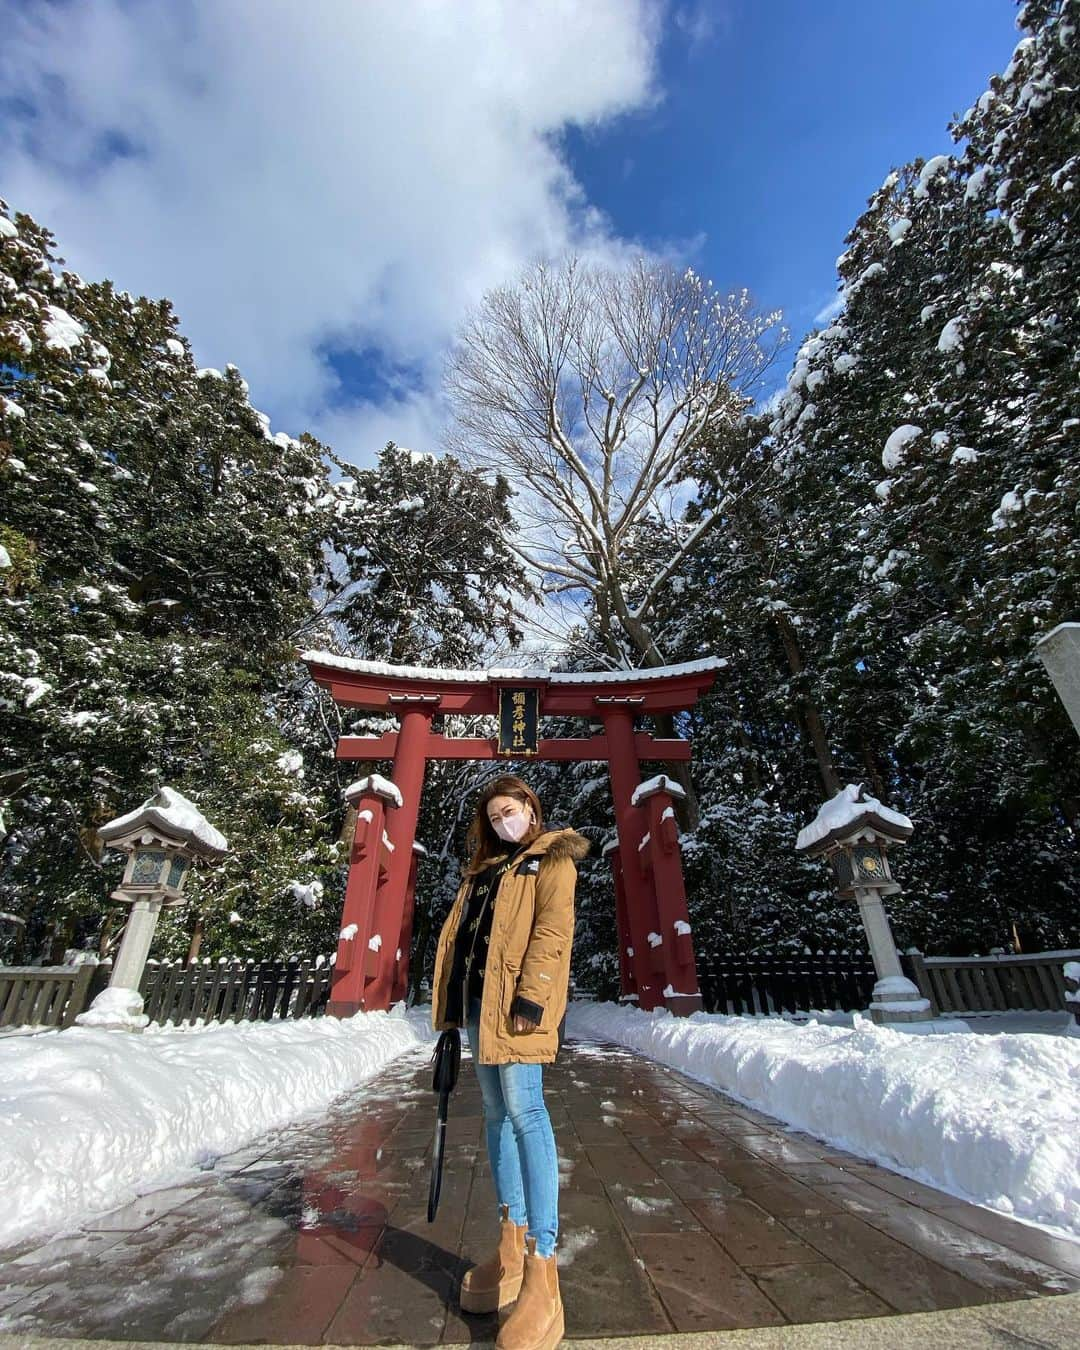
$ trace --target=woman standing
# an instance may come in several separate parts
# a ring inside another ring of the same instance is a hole
[[[542,1065],[556,1059],[559,1026],[566,1009],[574,923],[575,861],[587,854],[589,843],[572,829],[545,831],[540,803],[532,788],[514,776],[501,776],[483,790],[467,837],[471,855],[463,882],[438,940],[433,983],[433,1024],[436,1031],[465,1025],[483,1099],[487,1143],[500,1214],[500,1243],[491,1258],[465,1273],[459,1301],[463,1311],[493,1311],[518,1301],[498,1335],[497,1350],[551,1350],[562,1337],[565,1323],[554,1254],[558,1232],[558,1161],[553,1131],[543,1096]]]

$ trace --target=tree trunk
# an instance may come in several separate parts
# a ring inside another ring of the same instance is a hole
[[[799,698],[805,726],[813,747],[820,777],[827,797],[836,796],[841,786],[834,766],[823,720],[816,706],[806,693],[800,693]],[[780,613],[775,618],[792,675],[797,677],[805,674],[805,667],[794,627],[784,614]]]
[[[70,918],[63,918],[55,922],[47,953],[47,964],[56,965],[61,963],[65,952],[71,945],[73,938],[73,925]]]
[[[645,624],[631,615],[621,594],[614,583],[603,592],[604,602],[601,609],[598,596],[597,616],[604,614],[609,631],[602,634],[606,643],[610,637],[611,609],[616,613],[621,627],[635,647],[644,667],[658,670],[666,664],[663,655]],[[683,788],[685,800],[676,802],[677,816],[683,829],[688,832],[695,830],[700,822],[700,808],[689,765],[683,762],[664,763],[664,772]],[[652,718],[660,737],[673,738],[677,736],[673,714],[659,714]]]
[[[887,791],[884,778],[876,755],[865,737],[861,735],[860,742],[862,759],[867,772],[868,780],[875,796],[884,803]]]
[[[196,916],[186,963],[190,967],[198,958],[204,933],[204,919],[201,913]]]
[[[756,794],[761,795],[764,790],[764,783],[757,760],[756,752],[742,724],[736,720],[735,727],[735,737],[738,744],[745,753],[745,762],[747,771]]]
[[[114,906],[107,911],[100,930],[98,942],[98,957],[104,960],[108,953],[110,941],[119,910]]]
[[[414,924],[412,936],[412,951],[410,955],[409,976],[409,987],[406,998],[407,1005],[412,1006],[420,1001],[422,990],[422,981],[425,973],[423,955],[426,949],[432,927],[430,917],[426,915],[417,918],[414,911]]]
[[[676,813],[684,830],[688,832],[694,831],[700,823],[700,809],[699,802],[693,782],[690,762],[664,762],[664,772],[681,786],[686,795],[685,801],[675,800]],[[678,735],[673,714],[656,714],[653,719],[658,734],[664,738],[674,738]]]

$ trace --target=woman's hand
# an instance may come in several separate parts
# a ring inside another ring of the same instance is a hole
[[[527,1033],[535,1030],[536,1024],[529,1019],[519,1014],[514,1016],[513,1021],[513,1028],[516,1033]]]

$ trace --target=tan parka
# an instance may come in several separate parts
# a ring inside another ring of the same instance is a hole
[[[485,1064],[553,1062],[558,1049],[558,1028],[566,1009],[574,925],[575,862],[587,854],[590,843],[572,829],[548,831],[532,842],[500,881],[493,912],[480,1013],[479,1062]],[[447,996],[456,935],[472,877],[462,883],[438,940],[432,988],[432,1020],[436,1032],[457,1025],[446,1020]],[[526,1032],[515,1032],[509,1008],[517,995],[544,1009],[539,1025]]]

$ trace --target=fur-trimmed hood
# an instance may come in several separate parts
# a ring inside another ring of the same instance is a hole
[[[543,855],[554,860],[568,858],[577,863],[589,853],[591,846],[590,842],[571,827],[557,830],[549,830],[539,836],[526,849],[525,856]]]

